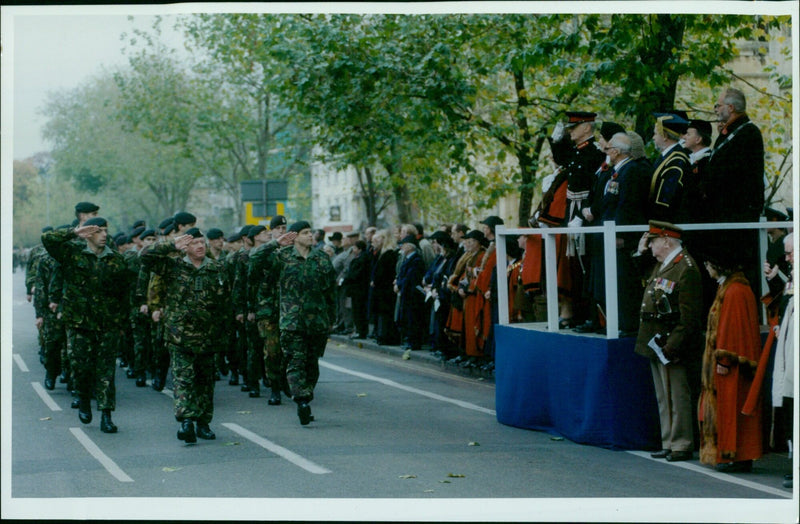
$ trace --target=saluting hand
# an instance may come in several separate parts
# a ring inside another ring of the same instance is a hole
[[[191,242],[194,237],[185,234],[179,236],[175,238],[175,247],[181,251],[185,251],[188,247],[189,243]]]
[[[277,241],[280,246],[284,246],[293,245],[294,241],[297,236],[297,232],[288,232],[284,234],[277,238]]]
[[[96,225],[85,225],[75,229],[74,232],[77,236],[84,239],[88,238],[99,231],[100,227]]]
[[[649,243],[648,232],[645,232],[640,239],[637,249],[640,254],[644,253],[648,248]]]

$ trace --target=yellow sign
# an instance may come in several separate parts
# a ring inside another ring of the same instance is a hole
[[[253,215],[253,202],[245,202],[245,225],[257,225],[262,224],[268,226],[272,217],[270,216],[262,217]],[[276,213],[279,215],[285,215],[285,204],[279,201],[276,205]]]

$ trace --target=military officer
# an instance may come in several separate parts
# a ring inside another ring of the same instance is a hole
[[[110,416],[116,405],[114,376],[116,340],[119,336],[119,323],[122,319],[114,318],[113,313],[121,311],[121,306],[127,294],[126,269],[124,259],[107,246],[107,221],[100,217],[93,217],[77,228],[49,232],[42,236],[42,242],[48,252],[63,268],[63,286],[62,319],[66,326],[68,342],[72,349],[73,360],[72,365],[75,384],[79,398],[79,418],[84,425],[90,423],[92,419],[90,400],[93,392],[96,396],[98,408],[102,413],[101,431],[114,434],[117,430]],[[70,242],[77,238],[85,242]]]
[[[693,453],[693,408],[691,398],[690,379],[687,375],[687,363],[698,356],[702,349],[701,331],[702,327],[701,309],[702,305],[701,275],[695,261],[681,245],[681,229],[669,223],[657,221],[649,221],[649,230],[641,238],[637,251],[640,258],[649,247],[657,263],[647,281],[640,312],[641,320],[635,347],[635,352],[649,358],[654,383],[660,418],[662,450],[651,455],[655,458],[665,458],[669,461],[690,460]]]
[[[230,288],[223,267],[217,262],[206,256],[206,239],[198,228],[190,228],[177,237],[174,244],[162,243],[147,249],[142,256],[142,267],[162,276],[164,283],[162,300],[165,305],[165,341],[172,358],[175,418],[181,425],[176,438],[187,443],[193,443],[199,438],[208,440],[216,438],[209,425],[213,417],[214,369],[214,353],[220,350],[218,340],[223,326],[230,314],[228,302]]]

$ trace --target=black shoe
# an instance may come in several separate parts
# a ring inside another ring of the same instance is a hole
[[[68,379],[65,372],[62,372],[59,378],[59,382],[63,384],[64,384],[68,383]]]
[[[100,428],[102,432],[107,433],[116,433],[118,430],[117,426],[112,422],[110,410],[106,409],[102,411]]]
[[[666,459],[669,462],[673,462],[691,460],[693,457],[693,451],[689,450],[684,451],[671,451],[667,454]]]
[[[139,376],[138,378],[137,376],[135,383],[136,387],[144,387],[147,385],[145,376]]]
[[[273,405],[271,406],[280,405],[282,403],[280,391],[274,390],[272,390],[270,397],[268,400],[268,405]]]
[[[662,449],[662,450],[649,454],[653,458],[662,459],[663,457],[665,460],[670,453],[670,450],[666,449]]]
[[[136,375],[135,371],[131,368],[128,368],[126,372],[126,376],[128,379],[132,379],[136,377]]]
[[[50,376],[52,375],[47,374],[44,381],[45,388],[48,390],[54,390],[55,386],[55,377]]]
[[[206,440],[214,440],[216,437],[215,433],[211,430],[208,424],[202,424],[198,422],[197,427],[197,437]]]
[[[74,409],[78,409],[80,404],[80,401],[78,397],[73,395],[73,397],[71,403],[71,408]]]
[[[573,332],[580,333],[593,333],[597,332],[600,327],[599,323],[588,321],[583,324],[572,329]]]
[[[734,473],[751,472],[753,464],[752,460],[745,461],[741,461],[725,463],[720,463],[716,465],[715,470],[719,472],[728,473]]]
[[[235,372],[231,372],[231,377],[229,380],[229,385],[234,386],[239,385],[238,374]]]
[[[307,402],[303,402],[298,404],[297,412],[301,425],[307,425],[312,421],[311,409]]]
[[[260,389],[252,388],[251,388],[249,392],[249,397],[252,398],[260,398]]]
[[[120,368],[124,368],[128,366],[126,360],[122,359],[120,359],[120,364],[119,362]]]
[[[250,386],[246,385],[248,384],[243,384],[240,389],[241,389],[242,392],[249,392],[250,390]]]
[[[181,424],[181,428],[177,431],[177,438],[187,443],[196,443],[196,437],[194,425],[191,420],[183,420]]]
[[[164,389],[164,385],[163,380],[159,377],[157,377],[153,379],[152,383],[152,387],[155,391],[160,392]]]
[[[79,399],[78,411],[79,419],[83,424],[87,424],[91,423],[92,419],[91,402],[89,399]]]

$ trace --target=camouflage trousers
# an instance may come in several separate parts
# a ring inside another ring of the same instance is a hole
[[[133,368],[137,377],[144,376],[148,372],[155,375],[155,368],[153,364],[153,334],[152,336],[153,323],[148,315],[142,314],[137,311],[132,316],[131,322],[134,342],[134,355]]]
[[[116,358],[119,336],[118,329],[109,329],[97,331],[67,327],[67,341],[73,380],[73,386],[79,397],[89,399],[95,393],[98,410],[115,409],[115,382]]]
[[[213,402],[215,381],[213,375],[215,370],[214,361],[216,355],[212,353],[202,354],[196,354],[187,349],[171,344],[167,344],[172,358],[173,388],[175,417],[177,421],[194,420],[200,423],[207,424],[212,420],[214,411]]]
[[[55,378],[62,370],[62,362],[66,352],[66,334],[63,322],[59,319],[55,313],[46,313],[43,320],[42,334],[43,346],[43,362],[48,375]]]
[[[282,390],[286,381],[286,368],[287,364],[281,346],[280,333],[277,321],[273,322],[267,319],[258,320],[258,326],[259,334],[263,340],[263,353],[264,365],[271,390],[277,391]]]
[[[159,322],[150,324],[151,342],[151,361],[150,365],[154,375],[161,378],[162,382],[166,378],[170,364],[171,352],[164,339],[164,320]]]
[[[309,401],[313,400],[313,392],[319,378],[319,370],[318,359],[323,357],[328,338],[327,333],[307,333],[296,331],[281,331],[280,338],[280,344],[284,352],[287,363],[287,369],[286,373],[290,391],[295,402]]]
[[[246,340],[247,348],[247,359],[246,364],[247,372],[245,382],[252,390],[258,391],[260,388],[259,383],[264,373],[263,341],[257,323],[249,321],[245,321]]]

